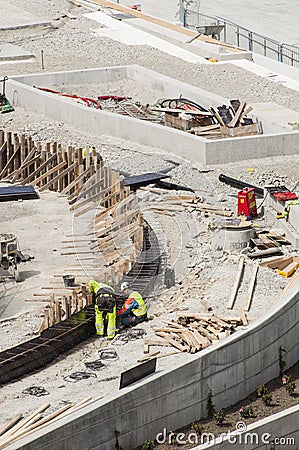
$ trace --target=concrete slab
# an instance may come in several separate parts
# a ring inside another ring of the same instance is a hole
[[[50,17],[42,17],[34,15],[30,12],[16,6],[12,2],[5,0],[0,0],[0,11],[5,12],[5,13],[0,15],[0,30],[15,29],[27,27],[31,27],[50,24]],[[28,8],[31,6],[28,2]]]
[[[35,57],[35,55],[23,49],[22,48],[22,47],[11,44],[2,44],[4,45],[0,45],[0,62],[10,60],[17,60],[30,59]]]
[[[94,21],[102,25],[102,27],[95,30],[96,33],[102,36],[108,37],[115,40],[123,43],[127,45],[148,45],[171,55],[176,56],[186,61],[193,63],[206,63],[206,60],[202,57],[178,47],[166,41],[141,30],[137,30],[127,23],[115,19],[101,12],[87,13],[85,16]]]
[[[236,0],[230,0],[229,4],[220,0],[197,0],[196,3],[200,3],[199,13],[221,17],[236,23],[253,31],[283,42],[294,43],[299,41],[298,30],[298,22],[296,19],[299,13],[299,3],[292,0],[285,0],[282,2],[278,0],[253,0],[247,3]],[[191,9],[196,10],[195,4]]]

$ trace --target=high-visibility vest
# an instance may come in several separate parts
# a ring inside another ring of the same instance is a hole
[[[104,283],[98,282],[95,281],[95,280],[91,280],[88,282],[88,286],[91,293],[95,293],[96,294],[98,290],[102,288],[106,288],[111,291],[114,292],[114,289],[110,286]]]
[[[146,305],[141,295],[137,291],[133,291],[129,293],[129,298],[134,298],[137,303],[138,303],[138,307],[137,309],[133,309],[132,311],[136,317],[140,316],[144,316],[142,315],[146,314]]]

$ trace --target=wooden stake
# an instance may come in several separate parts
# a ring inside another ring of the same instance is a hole
[[[227,309],[233,309],[237,294],[240,282],[242,276],[245,259],[245,257],[243,256],[241,256],[239,262],[238,271],[235,280],[233,288],[230,299],[227,305]]]
[[[253,272],[251,280],[249,284],[247,296],[247,300],[246,304],[244,308],[245,311],[249,311],[250,309],[253,296],[254,288],[256,280],[256,278],[258,270],[258,264],[256,264],[256,265]]]

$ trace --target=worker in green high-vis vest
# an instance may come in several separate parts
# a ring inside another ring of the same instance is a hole
[[[116,302],[114,293],[114,289],[110,286],[104,283],[98,282],[94,280],[90,280],[88,283],[89,291],[94,294],[95,302],[95,326],[97,335],[103,337],[105,333],[105,321],[107,321],[107,337],[110,339],[114,339],[116,332]]]

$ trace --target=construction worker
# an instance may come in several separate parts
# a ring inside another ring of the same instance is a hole
[[[285,207],[282,213],[278,213],[277,216],[278,219],[283,218],[284,218],[287,220],[288,220],[291,207],[292,206],[298,206],[299,204],[299,200],[290,200],[285,202]]]
[[[105,324],[105,320],[107,320],[107,337],[112,340],[115,336],[116,330],[116,301],[114,292],[113,288],[103,283],[98,282],[94,280],[90,280],[88,283],[88,286],[91,293],[94,294],[95,300],[95,320],[96,334],[99,336],[104,336],[105,329],[104,328]]]
[[[117,311],[117,315],[121,320],[121,324],[125,327],[130,327],[147,320],[147,309],[141,294],[133,290],[128,282],[123,282],[121,285],[121,293],[127,297],[121,309]]]

